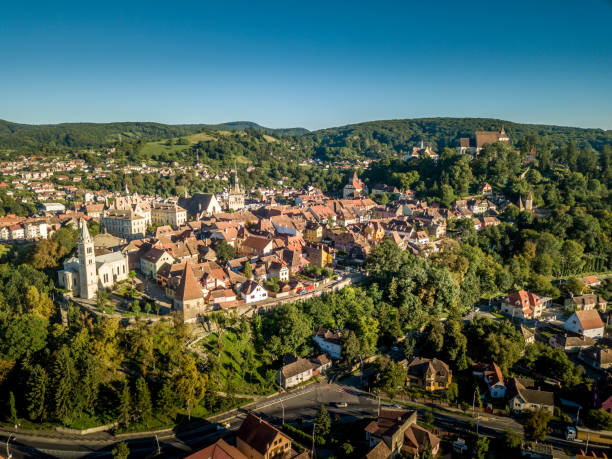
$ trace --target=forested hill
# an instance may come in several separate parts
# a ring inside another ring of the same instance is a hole
[[[34,125],[13,123],[8,121],[0,120],[0,148],[36,147],[40,145],[78,148],[90,146],[96,147],[110,145],[118,141],[141,139],[147,141],[174,138],[197,133],[204,128],[214,130],[237,131],[249,128],[273,133],[301,135],[310,131],[302,128],[274,129],[264,127],[255,123],[242,121],[217,124],[216,125],[194,124],[172,125],[149,122],[80,123],[68,123],[44,125]]]
[[[419,145],[421,141],[437,150],[441,150],[445,146],[456,146],[459,138],[473,136],[474,131],[485,130],[499,130],[503,126],[513,143],[518,147],[521,140],[533,136],[538,138],[537,142],[531,140],[531,144],[546,142],[554,148],[573,142],[579,147],[590,146],[598,150],[605,144],[612,144],[612,130],[591,129],[546,125],[524,124],[489,118],[423,118],[417,119],[373,121],[315,131],[305,137],[312,137],[312,142],[322,158],[343,156],[352,151],[372,157],[385,156],[390,153],[406,153],[414,146]]]
[[[67,123],[51,125],[27,125],[0,120],[0,148],[8,148],[52,146],[77,148],[91,146],[106,146],[121,141],[141,139],[147,141],[175,138],[196,133],[203,130],[243,131],[247,129],[299,137],[299,143],[311,147],[321,158],[334,159],[357,155],[380,157],[395,153],[401,154],[407,152],[422,141],[438,150],[446,146],[455,146],[459,138],[473,135],[476,130],[499,130],[503,126],[514,144],[518,146],[520,141],[531,136],[539,138],[537,143],[546,142],[553,148],[573,142],[579,147],[590,146],[599,150],[604,144],[612,144],[612,130],[590,129],[545,125],[523,124],[489,118],[423,118],[417,119],[375,121],[325,129],[311,132],[303,128],[271,129],[246,120],[217,124],[194,124],[172,125],[148,122],[86,123]]]

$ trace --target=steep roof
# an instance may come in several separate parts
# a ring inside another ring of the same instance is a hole
[[[592,309],[593,310],[588,310],[576,311],[575,314],[583,329],[588,330],[596,329],[605,327],[603,323],[599,314],[596,310]]]
[[[186,459],[247,459],[245,455],[239,451],[236,447],[230,445],[222,439],[218,439],[215,443],[186,457]]]
[[[404,433],[406,444],[405,442],[405,446],[409,446],[413,448],[417,451],[422,451],[428,443],[430,446],[431,444],[432,450],[436,448],[440,442],[440,439],[435,435],[429,431],[421,427],[416,424],[412,424]]]
[[[193,270],[190,263],[185,263],[185,266],[182,277],[175,293],[175,299],[182,301],[185,301],[199,299],[203,297],[202,290],[194,275]]]
[[[272,443],[279,435],[289,439],[277,429],[262,419],[251,413],[249,413],[241,425],[237,433],[237,437],[262,454],[266,453]]]

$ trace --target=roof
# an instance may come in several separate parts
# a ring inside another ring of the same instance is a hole
[[[153,247],[142,256],[145,260],[150,261],[155,263],[156,262],[167,252],[162,249],[155,247]]]
[[[250,236],[242,243],[242,247],[247,247],[259,250],[264,250],[271,244],[271,240],[263,237],[255,236]]]
[[[101,255],[95,257],[96,264],[113,263],[111,262],[125,261],[125,256],[123,253],[119,252],[113,252]]]
[[[269,447],[277,436],[282,436],[289,440],[291,440],[277,429],[262,419],[251,413],[249,413],[241,425],[237,433],[237,437],[262,454],[265,455]]]
[[[365,456],[366,459],[385,459],[389,458],[392,454],[391,450],[388,447],[384,441],[379,441]]]
[[[603,323],[599,314],[596,310],[592,309],[593,310],[587,310],[577,311],[574,313],[581,325],[584,330],[589,330],[596,329],[605,327]]]
[[[175,299],[182,301],[193,300],[202,298],[203,296],[201,287],[197,281],[190,263],[186,262],[182,277],[175,293]]]
[[[432,378],[436,381],[446,383],[451,373],[448,365],[444,362],[436,358],[431,359],[419,357],[415,357],[407,366],[407,371],[409,375],[417,376],[422,379],[427,378]]]
[[[513,382],[514,396],[510,398],[518,396],[527,403],[550,406],[554,406],[554,396],[553,392],[544,391],[531,389],[527,389],[521,382],[514,378]]]
[[[307,359],[299,358],[297,360],[287,365],[284,365],[280,370],[281,374],[286,378],[290,378],[297,375],[302,374],[308,371],[313,369],[313,365],[311,361]]]
[[[259,282],[252,280],[248,280],[242,284],[241,289],[240,289],[243,294],[247,295],[251,293],[257,289],[258,287],[262,287],[263,288]]]
[[[510,305],[514,307],[519,307],[523,310],[531,309],[542,304],[541,298],[537,295],[533,293],[523,290],[518,290],[520,291],[513,292],[507,295],[503,300],[503,302]]]
[[[239,451],[236,447],[230,445],[222,439],[218,439],[215,443],[186,457],[186,459],[247,459],[245,455]]]
[[[404,433],[405,441],[404,445],[411,447],[418,451],[422,451],[427,444],[431,445],[433,451],[437,447],[441,440],[435,435],[429,431],[421,427],[416,424],[412,424]]]
[[[408,410],[388,408],[381,408],[377,421],[372,421],[364,430],[374,436],[380,437],[394,435],[392,434],[415,414],[415,410]]]

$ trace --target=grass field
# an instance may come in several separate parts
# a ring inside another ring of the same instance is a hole
[[[166,145],[167,139],[154,142],[147,142],[143,147],[142,152],[146,154],[156,155],[165,152],[169,153],[174,152],[181,151],[187,148],[191,145],[203,141],[214,141],[216,138],[205,133],[197,133],[192,135],[181,137],[187,141],[188,145]],[[221,130],[219,133],[223,135],[224,134]],[[176,142],[176,138],[172,141]]]

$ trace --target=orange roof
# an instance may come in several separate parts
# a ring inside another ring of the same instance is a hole
[[[175,298],[178,300],[183,301],[199,299],[203,297],[202,290],[194,275],[192,267],[189,263],[185,263],[185,268],[181,279],[176,291]]]
[[[590,330],[604,327],[604,324],[599,314],[596,310],[592,309],[593,310],[588,310],[576,311],[575,313],[581,325],[584,330]]]

